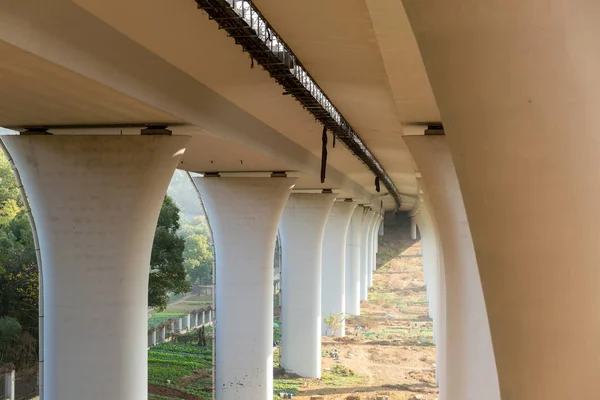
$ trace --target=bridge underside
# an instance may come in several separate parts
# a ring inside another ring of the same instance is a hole
[[[39,226],[53,275],[67,264],[76,269],[77,260],[63,260],[52,251],[59,237],[81,231],[79,224],[58,226],[42,200],[46,190],[57,206],[69,201],[45,186],[44,174],[68,161],[89,167],[84,154],[107,164],[95,172],[110,171],[119,154],[116,140],[136,140],[144,124],[166,124],[178,141],[189,135],[184,154],[169,147],[154,149],[151,137],[139,147],[163,155],[138,157],[139,165],[119,164],[133,176],[150,164],[161,177],[177,167],[188,171],[230,173],[242,180],[251,176],[240,188],[223,178],[197,184],[212,198],[212,217],[223,232],[218,251],[230,251],[226,236],[237,237],[225,215],[226,204],[217,202],[231,192],[264,207],[263,187],[275,192],[261,217],[244,221],[248,233],[254,223],[264,239],[272,237],[291,189],[332,189],[338,198],[323,228],[323,218],[305,230],[322,228],[323,240],[310,241],[313,285],[326,281],[337,295],[324,300],[328,311],[344,312],[345,250],[366,260],[374,248],[348,251],[346,235],[352,217],[352,243],[374,233],[358,234],[357,204],[364,206],[362,224],[398,207],[392,185],[401,199],[400,210],[411,212],[427,243],[427,271],[435,321],[441,398],[447,400],[468,398],[545,399],[583,398],[597,391],[600,325],[597,320],[598,243],[598,134],[593,121],[600,101],[597,74],[600,61],[597,50],[599,4],[591,1],[525,2],[514,0],[436,2],[429,0],[253,0],[257,7],[360,138],[393,184],[377,191],[373,171],[344,146],[327,143],[326,181],[322,182],[323,126],[244,52],[193,0],[62,0],[42,1],[0,2],[0,126],[21,130],[42,126],[56,135],[87,135],[91,138],[66,138],[84,144],[82,154],[55,158],[53,151],[17,145],[18,139],[45,142],[46,138],[19,138],[12,143],[19,164],[31,170],[27,179],[42,222]],[[260,246],[249,232],[237,246],[259,247],[249,260],[232,251],[231,263],[247,263],[258,273],[269,266],[270,244]],[[140,173],[140,181],[123,183],[117,194],[144,198],[143,181],[155,189],[150,199],[162,199],[162,186]],[[264,365],[245,361],[244,368],[261,368],[247,396],[260,396],[270,382]],[[141,400],[143,376],[133,374],[137,388],[127,387],[115,395]],[[263,323],[256,347],[261,363],[269,356]],[[61,316],[60,284],[54,281],[54,293],[44,296]],[[142,237],[126,238],[142,252],[147,252],[148,228]],[[131,257],[121,243],[119,256],[112,260],[115,271]],[[106,244],[81,256],[103,258],[112,249]],[[73,365],[66,355],[47,353],[61,365]],[[49,171],[39,171],[33,152],[46,161]],[[138,348],[136,363],[121,366],[133,372],[144,356]],[[563,340],[573,326],[578,326],[578,340]],[[94,156],[94,140],[111,142]],[[252,292],[253,303],[266,308],[266,300]],[[113,229],[98,222],[87,233]],[[139,299],[123,299],[136,309],[144,308]],[[287,171],[287,178],[267,178],[274,171]],[[244,209],[245,201],[231,200],[231,208]],[[70,398],[54,391],[48,400]],[[368,271],[360,264],[360,279],[368,279]],[[238,398],[235,390],[228,390],[226,400]],[[256,281],[254,288],[269,288],[268,283]],[[246,372],[237,370],[226,376],[240,377]],[[477,331],[477,340],[470,341],[469,331]],[[55,336],[58,352],[65,343]],[[319,243],[331,243],[320,254]],[[235,287],[240,276],[228,276]],[[229,307],[242,300],[228,298]],[[347,287],[363,289],[352,280]],[[353,277],[359,265],[352,259]],[[143,271],[143,258],[134,263]]]

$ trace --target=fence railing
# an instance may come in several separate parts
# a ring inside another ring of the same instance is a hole
[[[188,332],[204,326],[212,325],[215,318],[215,311],[211,308],[206,309],[196,310],[188,314],[166,321],[155,327],[148,329],[148,348],[163,343],[171,341],[173,337],[179,334],[184,334]]]
[[[38,394],[37,370],[16,371],[12,365],[8,365],[0,368],[0,400],[27,400],[37,398]]]
[[[148,330],[148,348],[158,344],[171,341],[177,335],[184,334],[193,330],[206,326],[213,325],[215,318],[215,311],[211,308],[196,310],[177,318],[171,319],[159,325]],[[37,398],[38,392],[37,371],[21,371],[17,372],[11,364],[4,367],[0,366],[0,400],[28,400]]]

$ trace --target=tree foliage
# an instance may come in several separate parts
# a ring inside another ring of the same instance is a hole
[[[186,277],[183,254],[185,246],[185,240],[177,234],[180,224],[179,209],[171,197],[166,196],[163,202],[159,216],[152,249],[150,271],[148,298],[149,306],[162,310],[168,305],[169,295],[183,293],[190,291],[192,287]]]
[[[37,334],[38,317],[38,272],[35,251],[31,229],[25,212],[22,206],[20,195],[13,173],[7,160],[0,152],[0,316],[14,317],[25,329],[33,334]]]
[[[184,264],[191,283],[202,285],[208,285],[212,284],[213,257],[212,248],[208,226],[204,217],[197,217],[192,221],[184,225],[180,232],[185,241]]]

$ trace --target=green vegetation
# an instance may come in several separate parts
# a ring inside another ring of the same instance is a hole
[[[155,346],[150,349],[148,355],[148,380],[150,384],[174,389],[186,393],[211,399],[212,375],[212,346],[200,347],[190,343],[178,343],[170,342]],[[190,341],[194,340],[194,335],[187,336]]]
[[[325,333],[326,336],[329,335],[333,336],[340,327],[345,319],[345,317],[344,313],[339,313],[341,314],[336,315],[332,313],[332,314],[326,317],[322,317],[324,322],[327,327],[327,331]]]
[[[157,313],[153,313],[149,319],[148,322],[148,328],[156,327],[170,319],[174,319],[185,315],[182,313],[164,312],[161,312]]]
[[[156,395],[150,394],[149,393],[148,400],[182,400],[184,399],[168,397]]]
[[[337,387],[349,387],[362,385],[366,382],[366,378],[357,374],[356,372],[340,364],[333,366],[330,371],[324,371],[322,378],[322,381],[326,383],[328,386]]]
[[[8,161],[0,151],[0,317],[6,317],[0,319],[0,365],[4,363],[13,363],[19,368],[24,368],[37,363],[38,310],[38,274],[36,258],[32,234],[15,179]]]
[[[179,218],[180,220],[179,209],[171,197],[166,196],[161,207],[154,239],[151,256],[148,297],[149,306],[159,310],[165,309],[169,301],[169,295],[189,292],[192,287],[187,280],[183,254],[185,247],[185,240],[176,233],[180,227]]]
[[[279,393],[289,393],[295,396],[298,394],[298,389],[302,386],[302,382],[296,379],[284,377],[279,378],[274,378],[273,387],[273,391],[274,399],[276,400],[280,399]]]
[[[192,284],[208,285],[212,284],[212,277],[213,261],[212,246],[210,242],[210,235],[208,225],[204,216],[194,218],[190,223],[185,223],[179,233],[184,240],[185,244],[185,250],[183,255],[185,268],[190,280]]]

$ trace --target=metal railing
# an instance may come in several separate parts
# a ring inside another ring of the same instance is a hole
[[[220,29],[224,30],[250,55],[253,65],[255,61],[265,69],[285,90],[284,94],[292,96],[328,130],[341,140],[352,153],[363,162],[388,190],[399,208],[401,204],[400,194],[386,171],[335,106],[311,76],[288,46],[272,27],[260,12],[249,0],[195,0],[199,8],[205,11],[211,20],[216,21]]]

